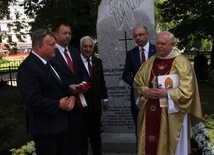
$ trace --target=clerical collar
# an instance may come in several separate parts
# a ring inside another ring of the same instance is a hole
[[[163,57],[162,57],[159,55],[158,57],[161,59],[169,59],[174,50],[173,48],[172,50],[167,56]]]

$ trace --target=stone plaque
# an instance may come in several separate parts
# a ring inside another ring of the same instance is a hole
[[[155,33],[154,10],[154,0],[102,0],[102,1],[99,7],[97,23],[98,53],[103,62],[105,81],[106,79],[106,85],[108,89],[109,99],[109,111],[103,113],[103,118],[104,132],[110,133],[113,132],[120,132],[129,133],[134,132],[134,123],[132,118],[130,106],[131,106],[130,97],[130,87],[122,79],[122,74],[125,62],[126,52],[136,46],[134,41],[132,37],[132,32],[134,27],[138,25],[142,25],[147,27],[150,34],[150,42],[154,44],[155,38]]]

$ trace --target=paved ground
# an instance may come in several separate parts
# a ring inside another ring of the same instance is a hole
[[[133,133],[102,133],[102,155],[137,155],[136,152],[136,143],[135,134]],[[90,153],[87,155],[92,155],[91,151]],[[89,148],[90,152],[91,150],[91,148]],[[89,145],[90,147],[90,144]]]

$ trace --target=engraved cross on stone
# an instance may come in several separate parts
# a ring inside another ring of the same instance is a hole
[[[125,39],[119,39],[119,41],[125,41],[125,47],[127,53],[127,40],[134,40],[131,38],[127,38],[127,34],[125,30],[124,32],[125,36]]]

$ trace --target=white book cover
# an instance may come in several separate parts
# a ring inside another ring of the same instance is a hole
[[[167,88],[165,89],[175,88],[179,86],[179,81],[180,79],[178,74],[171,74],[167,75],[162,75],[157,77],[158,83],[158,84],[160,87],[161,88]],[[167,107],[167,105],[168,101],[166,97],[162,98],[159,99],[160,103],[160,107]]]

